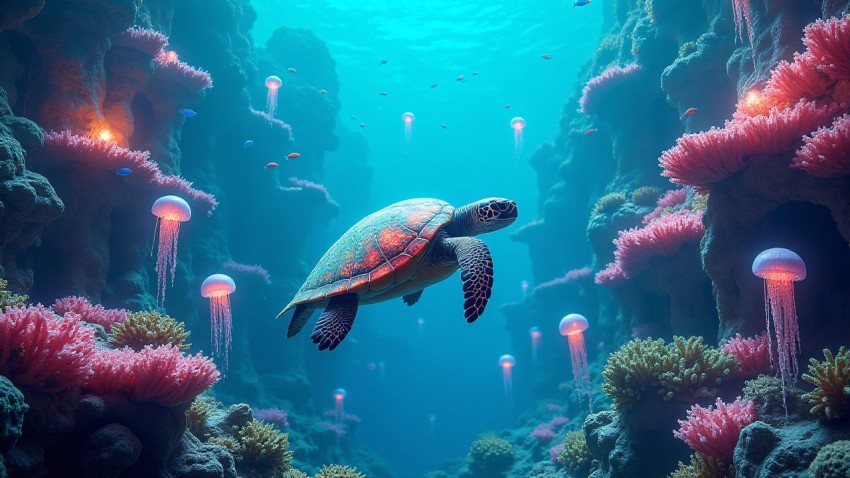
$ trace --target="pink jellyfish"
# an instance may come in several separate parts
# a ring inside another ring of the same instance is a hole
[[[806,279],[806,266],[800,256],[790,250],[782,248],[770,248],[758,254],[752,265],[752,271],[755,275],[764,279],[766,324],[768,335],[770,331],[770,316],[773,315],[777,353],[784,392],[785,386],[791,386],[795,383],[798,372],[797,356],[799,352],[799,333],[794,295],[794,282]],[[772,359],[771,345],[769,341],[769,352]]]
[[[573,374],[579,397],[579,403],[584,395],[587,396],[589,408],[592,401],[587,357],[583,333],[588,327],[588,320],[582,315],[573,313],[563,317],[559,324],[559,330],[562,335],[567,336],[571,360]]]
[[[280,89],[283,83],[280,77],[272,75],[265,78],[265,85],[268,89],[267,98],[267,112],[271,123],[276,111],[277,105],[278,90]]]
[[[523,130],[526,126],[526,122],[524,118],[520,117],[515,117],[510,121],[510,125],[514,132],[515,152],[517,159],[521,155],[523,139],[522,138],[523,134]]]
[[[506,397],[509,403],[512,403],[512,368],[514,367],[516,360],[512,355],[506,354],[500,357],[498,361],[499,366],[503,369],[503,383]]]
[[[335,412],[337,419],[337,423],[342,423],[344,415],[344,400],[348,394],[344,388],[338,388],[334,390],[333,395],[335,402]]]
[[[232,278],[224,274],[213,274],[206,278],[201,285],[201,296],[210,299],[211,327],[211,335],[214,353],[219,356],[224,355],[226,369],[232,337],[232,322],[231,307],[229,297],[237,288]]]
[[[415,115],[410,112],[406,112],[402,114],[402,119],[405,125],[405,138],[408,143],[410,142],[411,138],[412,129],[412,125],[415,119]]]
[[[527,298],[529,286],[530,286],[529,282],[526,280],[522,280],[521,283],[522,295],[523,299]]]
[[[167,275],[170,271],[171,284],[173,284],[176,268],[176,256],[180,223],[188,221],[191,217],[191,209],[188,203],[180,197],[167,195],[156,200],[152,206],[151,211],[157,218],[155,229],[159,228],[159,235],[157,243],[157,257],[155,270],[157,274],[157,299],[160,305],[164,305]]]
[[[537,354],[539,343],[542,333],[540,329],[536,326],[529,329],[529,334],[531,338],[532,356],[532,360],[535,364],[537,359]]]

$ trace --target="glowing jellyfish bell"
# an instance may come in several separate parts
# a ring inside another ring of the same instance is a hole
[[[537,354],[540,338],[541,340],[542,334],[541,329],[535,326],[529,329],[529,334],[531,339],[532,355],[532,359],[535,363],[537,359]]]
[[[794,294],[794,282],[804,280],[807,273],[805,264],[800,256],[790,250],[782,248],[770,248],[758,254],[752,265],[753,274],[764,279],[766,325],[768,334],[770,334],[770,318],[772,314],[775,331],[776,348],[783,388],[783,400],[786,386],[794,386],[798,372],[797,358],[800,341]],[[772,359],[771,345],[769,340],[769,351]]]
[[[191,217],[191,209],[188,203],[180,197],[167,195],[156,200],[153,204],[151,210],[152,214],[157,217],[156,227],[159,231],[157,246],[157,257],[155,270],[157,274],[157,299],[159,304],[163,306],[165,299],[165,292],[167,281],[167,274],[170,273],[171,283],[173,284],[176,268],[176,257],[180,223],[188,221]]]
[[[206,278],[201,285],[201,296],[210,299],[211,329],[211,335],[214,353],[219,356],[224,356],[226,369],[232,338],[232,315],[229,297],[237,288],[232,278],[224,274],[213,274]]]
[[[523,139],[522,138],[524,129],[526,125],[525,119],[521,117],[515,117],[510,120],[510,125],[514,132],[515,152],[517,159],[521,155]]]
[[[265,80],[265,85],[268,89],[267,96],[267,113],[270,119],[270,123],[275,114],[277,107],[278,90],[282,87],[282,82],[281,78],[275,75],[270,75]]]
[[[406,112],[402,114],[402,119],[404,123],[405,127],[405,138],[408,143],[410,142],[411,138],[412,129],[412,125],[415,120],[415,115],[411,112]]]
[[[335,412],[337,419],[337,423],[342,423],[344,414],[344,400],[348,394],[344,388],[338,388],[333,391],[333,396],[335,403]]]
[[[585,394],[590,408],[592,399],[591,395],[589,371],[583,332],[589,327],[587,319],[583,316],[579,314],[572,313],[563,317],[559,324],[559,328],[560,334],[567,337],[571,360],[572,369],[575,382],[579,397],[581,403]]]
[[[521,287],[523,299],[525,299],[527,296],[530,284],[527,280],[522,280],[521,283]]]
[[[515,365],[516,361],[512,355],[506,354],[500,357],[498,361],[499,366],[503,369],[503,383],[506,397],[509,403],[512,403],[512,369]]]

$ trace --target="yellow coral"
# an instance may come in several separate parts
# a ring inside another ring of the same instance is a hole
[[[340,465],[324,465],[314,477],[315,478],[366,478],[366,475],[358,472],[357,468]]]
[[[282,474],[282,478],[309,478],[308,474],[294,468],[290,468],[290,469],[286,471]]]
[[[600,198],[595,205],[592,211],[592,215],[595,215],[612,212],[628,201],[625,195],[621,193],[610,193]]]
[[[485,436],[473,442],[467,456],[467,462],[469,469],[473,476],[490,478],[498,475],[508,470],[513,464],[515,457],[515,453],[513,445],[506,440],[492,436]]]
[[[8,282],[4,279],[0,279],[0,311],[5,312],[8,307],[25,307],[29,296],[16,294],[7,290]]]
[[[205,395],[198,395],[191,403],[186,412],[187,424],[187,428],[194,434],[200,438],[207,420],[213,411],[221,407],[221,403],[211,396]]]
[[[710,457],[697,453],[693,453],[690,458],[690,464],[686,465],[679,461],[677,470],[670,474],[668,478],[735,478],[735,472],[733,466],[715,458]]]
[[[238,431],[241,448],[241,465],[253,471],[255,475],[265,477],[281,474],[291,468],[292,453],[289,449],[289,439],[288,434],[279,432],[272,424],[266,424],[257,420],[253,420]]]
[[[113,324],[109,341],[117,347],[131,347],[138,352],[148,345],[158,346],[169,344],[186,351],[191,345],[184,342],[191,333],[185,331],[185,325],[166,315],[162,315],[153,310],[144,312],[132,312],[128,314],[127,319],[123,322]]]
[[[567,433],[563,443],[564,447],[558,454],[558,462],[574,475],[586,476],[589,472],[593,461],[593,457],[587,445],[584,433],[578,430]]]
[[[228,450],[228,451],[237,461],[241,460],[241,455],[242,449],[241,445],[238,440],[232,437],[226,436],[216,436],[209,439],[206,443],[222,446]]]
[[[642,186],[632,191],[629,198],[633,204],[644,206],[655,206],[658,199],[661,194],[661,190],[659,188],[651,186]]]
[[[833,420],[846,417],[850,409],[850,352],[842,346],[834,356],[828,348],[823,350],[825,360],[820,362],[811,357],[807,373],[803,374],[803,379],[817,387],[812,391],[803,395],[803,399],[811,405],[811,413],[827,420]]]

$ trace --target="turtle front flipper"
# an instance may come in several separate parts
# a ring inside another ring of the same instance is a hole
[[[292,338],[301,331],[306,323],[312,315],[314,308],[308,306],[308,304],[298,304],[296,307],[290,322],[287,333],[287,338]]]
[[[445,239],[446,245],[453,250],[460,267],[464,296],[464,316],[469,323],[473,322],[483,313],[491,294],[494,279],[492,258],[487,245],[479,239],[467,237]]]
[[[414,304],[419,300],[422,295],[424,289],[413,293],[403,296],[403,302],[409,306],[415,305]]]
[[[315,327],[311,336],[313,343],[317,344],[320,351],[327,349],[332,351],[342,342],[351,329],[357,312],[359,300],[357,294],[343,294],[331,298],[327,306],[321,315]]]

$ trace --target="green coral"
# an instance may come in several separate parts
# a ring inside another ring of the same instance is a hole
[[[705,211],[709,195],[697,193],[692,196],[689,209],[693,211]]]
[[[718,349],[704,345],[702,337],[685,338],[676,336],[669,345],[661,339],[634,339],[610,355],[603,371],[603,391],[614,400],[616,408],[621,411],[627,411],[646,396],[656,396],[665,401],[677,400],[691,402],[697,398],[715,396],[719,385],[726,379],[735,377],[739,370],[736,360]]]
[[[184,342],[190,334],[185,329],[185,324],[174,319],[167,315],[162,315],[153,310],[142,312],[130,312],[125,321],[113,324],[109,341],[117,347],[130,347],[138,352],[148,345],[158,346],[169,344],[186,351],[191,345]]]
[[[266,477],[279,476],[291,468],[292,453],[289,449],[289,439],[288,434],[279,432],[272,424],[266,424],[257,420],[253,420],[238,430],[239,441],[241,448],[241,458],[238,462],[241,470],[249,470],[248,476]]]
[[[734,466],[726,463],[721,460],[698,453],[695,453],[690,456],[690,464],[686,465],[679,461],[677,470],[670,474],[668,478],[735,478]]]
[[[573,474],[579,476],[586,476],[589,472],[593,463],[593,457],[587,445],[585,434],[579,430],[567,433],[563,443],[564,447],[558,454],[558,463],[562,465]]]
[[[198,395],[191,403],[186,412],[187,427],[192,433],[201,438],[207,420],[212,413],[217,409],[221,407],[221,403],[211,396],[205,395]]]
[[[314,477],[315,478],[366,478],[366,475],[358,472],[357,468],[340,465],[324,465]]]
[[[286,471],[282,474],[282,478],[309,478],[309,475],[306,473],[294,468],[290,468],[290,469]]]
[[[630,202],[637,205],[650,207],[654,207],[662,192],[659,188],[651,186],[642,186],[632,191],[630,195]]]
[[[698,50],[698,44],[694,41],[689,41],[684,43],[680,46],[678,55],[680,59],[690,55]]]
[[[850,476],[850,440],[841,440],[829,444],[820,449],[817,455],[810,465],[808,470],[810,478],[829,478],[846,477]]]
[[[600,198],[596,203],[592,211],[592,215],[595,215],[612,212],[628,201],[625,195],[621,193],[610,193]]]
[[[825,420],[835,420],[845,418],[850,410],[850,352],[842,346],[834,356],[828,348],[823,350],[825,361],[819,361],[811,357],[807,373],[803,374],[803,379],[815,386],[814,390],[803,395],[803,399],[811,405],[811,413]]]
[[[492,436],[485,436],[474,441],[471,446],[467,458],[467,462],[469,469],[473,476],[492,478],[499,476],[510,469],[515,459],[515,453],[513,445],[506,440]]]
[[[216,436],[209,439],[207,443],[221,446],[228,450],[228,451],[237,461],[241,460],[242,449],[241,445],[237,439],[229,436]]]
[[[25,295],[19,295],[7,290],[8,282],[4,279],[0,279],[0,311],[5,312],[8,307],[25,307],[29,298]]]

